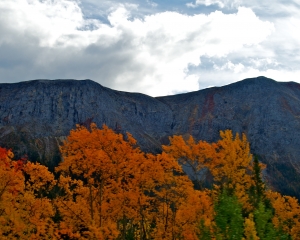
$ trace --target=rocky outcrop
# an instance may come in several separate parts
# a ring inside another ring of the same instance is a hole
[[[138,93],[128,93],[116,91],[106,88],[90,80],[77,81],[75,80],[58,80],[54,81],[46,80],[36,80],[32,81],[24,82],[13,84],[0,84],[0,145],[7,147],[11,147],[19,156],[27,153],[31,159],[39,161],[51,166],[56,165],[59,160],[57,152],[57,147],[63,138],[68,135],[70,130],[78,124],[89,126],[91,122],[95,122],[99,126],[105,124],[116,130],[124,133],[127,131],[131,133],[138,139],[140,144],[144,150],[153,151],[159,151],[161,146],[160,138],[173,134],[169,131],[173,116],[172,110],[162,102],[154,98]]]
[[[300,158],[300,145],[300,85],[292,82],[286,83],[280,83],[264,77],[258,77],[241,81],[224,87],[212,88],[184,94],[154,98],[141,94],[116,91],[106,88],[90,80],[37,80],[12,84],[0,84],[0,146],[12,148],[18,157],[28,153],[30,160],[39,161],[51,167],[55,166],[59,160],[58,146],[76,124],[82,124],[87,126],[93,121],[99,126],[105,124],[121,133],[130,132],[137,140],[142,149],[146,151],[157,152],[161,151],[161,144],[168,144],[168,136],[176,134],[190,134],[199,140],[216,141],[219,137],[219,130],[231,129],[235,132],[245,132],[251,144],[252,152],[258,155],[262,161],[268,164],[266,175],[270,185],[284,193],[300,197]]]

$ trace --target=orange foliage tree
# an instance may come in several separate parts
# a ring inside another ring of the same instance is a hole
[[[0,148],[0,237],[4,239],[164,239],[233,239],[237,236],[245,240],[266,239],[300,239],[300,207],[297,199],[270,191],[266,192],[261,177],[261,170],[264,166],[252,157],[246,136],[233,135],[230,130],[220,132],[221,139],[215,143],[197,142],[191,137],[185,139],[181,136],[170,137],[170,146],[164,146],[161,154],[146,154],[137,147],[136,141],[129,133],[125,136],[116,133],[104,125],[100,130],[95,124],[91,124],[90,130],[80,125],[71,132],[61,147],[62,161],[56,169],[58,180],[45,166],[30,162],[25,159],[14,161],[12,151]],[[215,184],[213,190],[203,189],[202,184],[205,169],[210,171],[214,178]],[[183,171],[181,165],[189,166],[191,178],[201,190],[196,190],[192,182]]]
[[[277,229],[281,229],[286,233],[288,233],[291,237],[292,235],[292,239],[300,239],[300,206],[297,199],[293,197],[287,196],[282,196],[280,193],[271,191],[267,191],[266,195],[269,200],[270,200],[275,212],[272,221],[274,225]]]
[[[201,185],[200,173],[204,168],[208,168],[213,176],[214,180],[217,185],[235,192],[235,193],[245,209],[251,210],[251,206],[247,191],[253,186],[255,185],[252,175],[253,169],[253,162],[249,144],[244,133],[241,139],[237,133],[235,138],[230,130],[220,132],[221,139],[216,143],[210,144],[204,141],[195,142],[195,140],[191,137],[186,141],[180,136],[175,136],[170,139],[170,146],[163,146],[164,151],[175,158],[179,160],[180,163],[187,165],[192,169],[192,178],[198,182],[198,185]]]
[[[208,194],[194,190],[191,182],[187,177],[182,175],[182,170],[175,158],[164,153],[156,155],[143,153],[136,146],[136,142],[129,133],[124,140],[123,135],[117,133],[105,126],[100,130],[93,123],[90,130],[81,126],[71,132],[61,148],[63,160],[56,170],[60,173],[59,184],[61,191],[60,196],[56,198],[56,205],[62,218],[59,228],[59,235],[86,239],[124,239],[130,235],[140,239],[160,238],[177,239],[185,235],[192,236],[195,240],[200,218],[204,219],[206,225],[211,226],[210,214],[213,210],[212,200]],[[188,209],[191,213],[187,214]]]
[[[102,130],[98,129],[95,124],[91,124],[91,131],[79,125],[76,130],[72,130],[69,136],[61,148],[63,161],[56,170],[61,173],[59,183],[63,193],[57,199],[56,203],[60,213],[64,219],[60,226],[67,226],[69,233],[62,227],[61,234],[71,234],[71,236],[83,237],[87,239],[116,239],[120,232],[126,232],[126,228],[133,216],[137,215],[137,204],[140,193],[133,175],[138,172],[138,168],[145,158],[139,149],[134,147],[135,141],[129,134],[127,135],[128,141],[124,140],[122,135],[116,133],[104,126]]]
[[[188,172],[190,177],[194,182],[197,188],[203,189],[203,182],[205,179],[205,171],[207,168],[207,162],[214,158],[216,153],[216,144],[210,144],[204,141],[195,142],[194,138],[191,136],[186,140],[181,136],[174,136],[169,138],[170,140],[170,145],[163,146],[163,150],[169,155],[176,159]]]
[[[38,164],[28,163],[22,160],[16,161],[12,161],[13,153],[9,150],[0,148],[0,224],[0,235],[6,239],[47,239],[54,236],[55,227],[52,218],[54,215],[54,208],[49,199],[45,197],[41,199],[40,195],[42,191],[47,192],[49,188],[44,188],[44,177],[47,178],[50,182],[54,183],[54,177],[45,167]],[[35,180],[40,176],[41,182]]]
[[[213,223],[213,201],[208,191],[198,191],[193,188],[193,184],[187,176],[182,174],[182,169],[174,159],[165,153],[156,156],[162,163],[162,175],[153,191],[154,195],[153,209],[155,222],[155,228],[152,236],[156,239],[198,239],[197,237],[199,224],[202,220],[207,229],[212,229]]]

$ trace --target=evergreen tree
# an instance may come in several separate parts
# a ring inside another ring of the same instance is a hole
[[[254,211],[254,216],[256,228],[258,236],[261,240],[271,240],[275,239],[286,240],[291,239],[288,234],[284,233],[281,229],[276,229],[272,223],[273,213],[272,209],[266,207],[264,203],[263,202],[259,202],[258,204],[258,208]]]
[[[198,239],[203,240],[210,240],[212,239],[212,235],[210,230],[209,227],[205,226],[203,218],[200,222],[199,228],[200,232],[198,234]]]
[[[251,187],[250,192],[250,198],[252,201],[253,206],[258,209],[258,205],[261,201],[265,201],[265,186],[262,179],[262,165],[259,163],[258,158],[259,157],[255,156],[253,162],[253,174],[254,186]]]
[[[233,195],[229,195],[227,191],[223,190],[219,197],[219,201],[215,204],[215,213],[216,211],[215,221],[217,228],[216,238],[219,239],[238,240],[242,239],[244,230],[243,229],[243,225],[242,206],[238,201],[237,197]]]

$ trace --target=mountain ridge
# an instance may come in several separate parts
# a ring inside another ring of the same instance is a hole
[[[39,161],[51,167],[55,166],[59,160],[58,146],[76,124],[88,125],[93,121],[100,127],[105,124],[123,134],[128,131],[137,139],[138,143],[144,151],[161,152],[161,144],[168,144],[168,137],[174,135],[192,135],[196,140],[216,141],[219,137],[219,130],[231,129],[235,133],[245,132],[251,145],[252,153],[257,154],[263,162],[269,164],[266,173],[270,185],[286,194],[300,197],[299,171],[300,167],[299,151],[300,137],[300,85],[293,82],[279,82],[262,76],[247,79],[221,87],[214,87],[187,93],[157,97],[151,97],[144,94],[119,91],[107,88],[89,79],[85,80],[34,80],[18,83],[0,84],[0,145],[13,149],[18,157],[28,153],[30,160]]]

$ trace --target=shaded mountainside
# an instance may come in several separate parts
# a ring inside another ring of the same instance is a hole
[[[219,137],[219,130],[231,129],[235,132],[245,132],[251,145],[252,153],[257,154],[263,162],[268,165],[266,176],[271,185],[284,194],[300,197],[300,136],[300,85],[292,82],[282,83],[263,77],[258,77],[241,81],[224,87],[217,87],[179,95],[154,98],[138,93],[129,93],[112,90],[90,80],[37,80],[12,84],[0,84],[0,146],[12,148],[18,157],[27,154],[31,160],[39,161],[51,167],[55,166],[59,160],[58,146],[71,129],[78,123],[88,126],[93,121],[99,126],[104,123],[118,132],[124,133],[128,131],[135,137],[144,151],[159,152],[162,144],[168,144],[168,136],[191,134],[198,140],[216,141]]]

